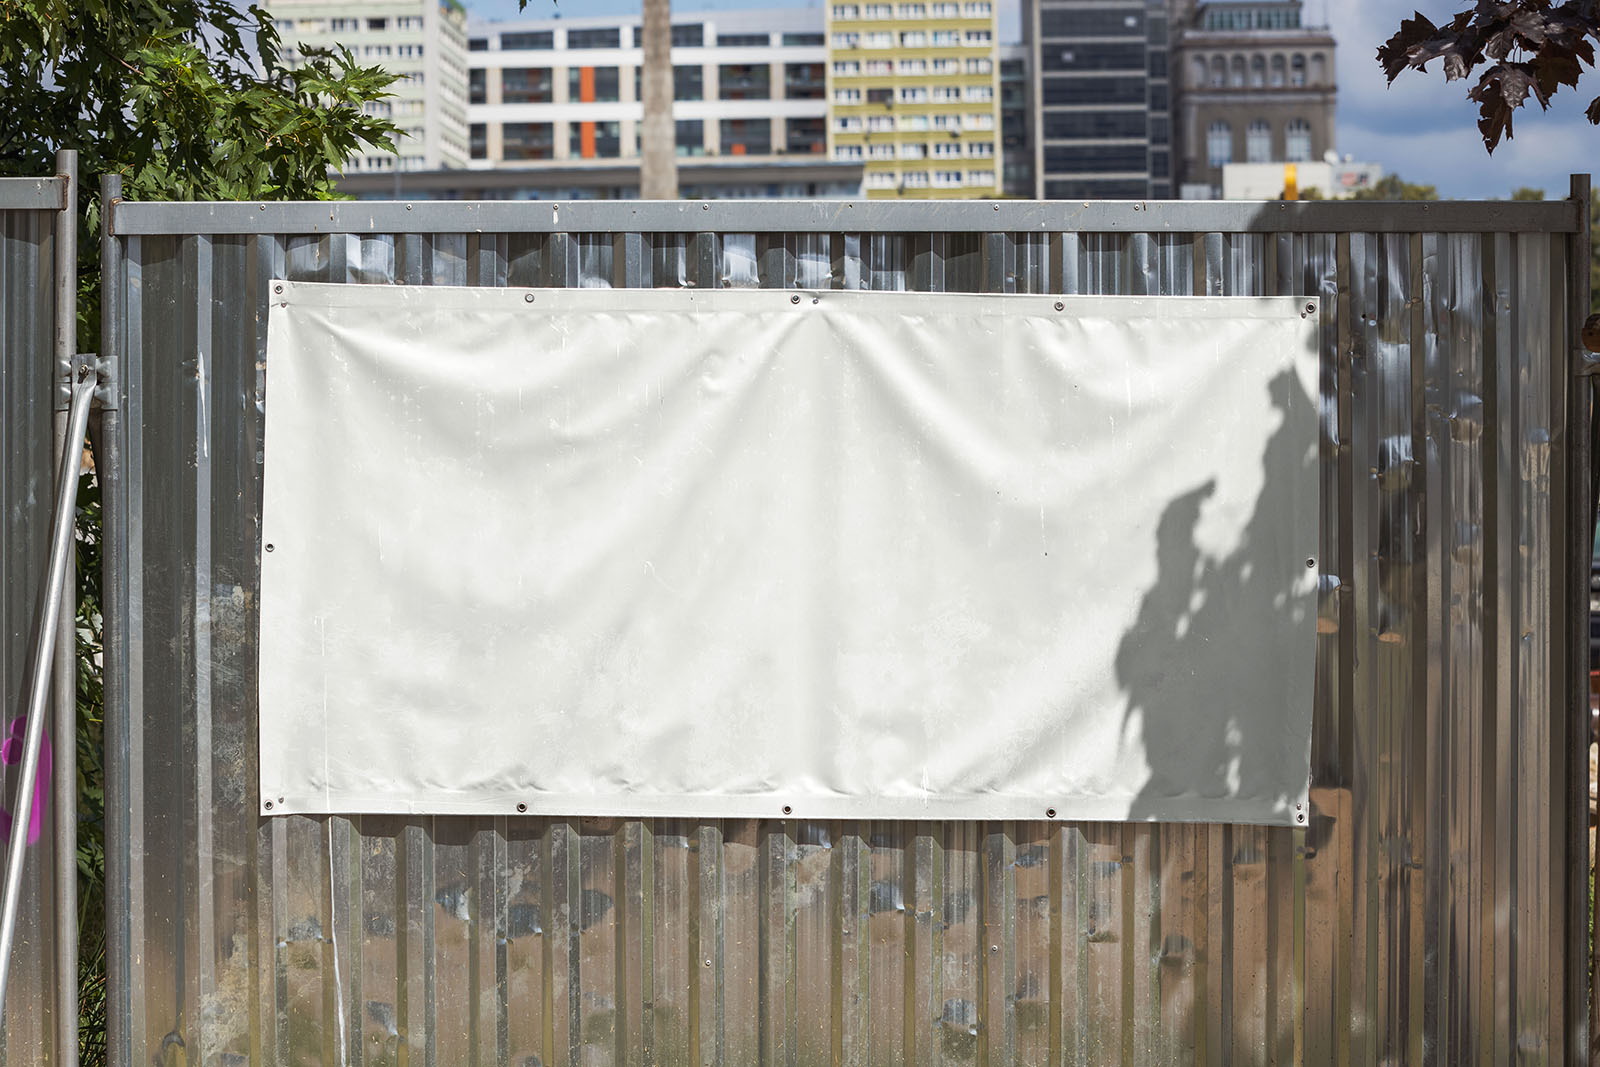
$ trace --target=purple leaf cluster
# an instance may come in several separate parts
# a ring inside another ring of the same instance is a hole
[[[1562,86],[1577,89],[1581,74],[1595,66],[1595,43],[1600,43],[1600,0],[1566,0],[1558,5],[1550,0],[1481,0],[1472,8],[1457,13],[1447,24],[1437,25],[1419,12],[1402,22],[1398,31],[1378,50],[1377,57],[1391,83],[1406,69],[1424,70],[1432,60],[1441,60],[1447,80],[1469,79],[1478,70],[1476,82],[1467,95],[1479,105],[1479,129],[1490,154],[1503,139],[1513,138],[1513,114],[1532,96],[1544,110]],[[1600,97],[1593,99],[1585,113],[1589,121],[1600,126]]]

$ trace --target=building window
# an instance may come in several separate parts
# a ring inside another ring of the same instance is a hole
[[[961,116],[950,114],[936,114],[931,116],[933,130],[959,131],[961,127]]]
[[[670,47],[701,47],[704,43],[704,26],[699,23],[671,24],[670,31]],[[634,47],[643,47],[643,26],[635,26],[632,30],[632,39]]]
[[[932,16],[936,18],[956,18],[960,16],[960,7],[958,3],[946,2],[941,2],[932,4]]]
[[[928,88],[921,86],[903,86],[899,89],[898,96],[901,103],[925,103],[928,99]]]
[[[738,64],[719,66],[719,100],[771,100],[770,68],[767,64]]]
[[[1328,84],[1326,58],[1322,53],[1312,55],[1311,65],[1311,84],[1321,86]]]
[[[501,98],[503,103],[515,104],[552,102],[553,96],[551,70],[547,68],[504,68],[501,72]],[[474,95],[470,102],[479,103],[483,102]],[[476,76],[480,74],[480,70],[474,69],[471,75]]]
[[[475,38],[469,39],[469,51],[474,52],[481,52],[488,51],[489,41],[485,38]]]
[[[960,45],[960,33],[954,30],[942,31],[934,30],[931,35],[931,43],[933,47],[956,47]],[[902,38],[908,35],[902,33]]]
[[[1296,53],[1291,59],[1290,68],[1290,84],[1294,87],[1304,87],[1306,83],[1306,65],[1305,56]]]
[[[1210,68],[1210,88],[1221,88],[1225,86],[1226,80],[1226,60],[1220,56],[1214,56],[1211,61]]]
[[[836,132],[843,133],[859,133],[862,129],[862,119],[857,116],[836,116],[833,121],[833,127]]]
[[[926,157],[926,146],[919,143],[905,143],[898,146],[900,159],[919,160]]]
[[[834,5],[832,8],[832,18],[835,20],[853,20],[859,18],[860,13],[860,9],[858,5]]]
[[[1232,162],[1233,149],[1231,127],[1226,121],[1220,120],[1212,122],[1208,128],[1206,141],[1208,162],[1211,167],[1220,167]]]
[[[944,102],[957,101],[961,99],[961,91],[959,86],[936,86],[932,88],[932,100],[936,102]]]
[[[476,104],[482,104],[486,102],[486,70],[482,68],[473,68],[469,73],[469,103]]]
[[[1312,160],[1312,132],[1309,123],[1297,117],[1287,123],[1285,133],[1285,159],[1289,162],[1305,162]]]
[[[868,48],[892,48],[894,44],[894,34],[890,32],[873,32],[865,35],[864,46]]]
[[[993,60],[986,58],[970,58],[966,60],[966,69],[967,73],[976,74],[988,74],[993,72]]]
[[[898,72],[902,75],[918,75],[925,74],[928,68],[926,59],[902,59],[898,61]]]
[[[973,157],[992,157],[994,154],[994,146],[993,142],[969,142],[967,145],[967,155]]]
[[[487,144],[486,125],[481,123],[470,124],[469,131],[469,154],[471,159],[487,159]]]
[[[910,19],[920,19],[927,17],[927,6],[923,3],[900,3],[898,10],[899,17]]]
[[[892,132],[895,127],[895,119],[889,115],[873,115],[866,118],[866,129],[870,132]]]
[[[704,121],[699,119],[687,120],[675,120],[675,155],[680,156],[701,156],[705,155],[704,132]]]
[[[857,88],[835,88],[834,93],[834,104],[859,104],[861,100],[861,90]]]
[[[703,86],[703,68],[698,65],[675,65],[673,69],[674,101],[700,101],[704,99]],[[642,101],[642,67],[634,67],[634,98]]]
[[[1234,55],[1231,62],[1231,74],[1229,82],[1231,88],[1245,88],[1247,83],[1245,58],[1241,55]]]
[[[800,118],[790,117],[784,125],[784,151],[792,155],[820,155],[827,146],[827,131],[822,128],[822,118]]]
[[[567,30],[567,48],[571,50],[588,49],[612,49],[621,47],[620,27],[606,27],[605,28],[571,29]]]
[[[994,116],[990,113],[969,113],[963,117],[963,128],[971,130],[981,130],[994,129]]]
[[[989,101],[993,99],[993,87],[986,85],[966,86],[964,97],[966,101]]]
[[[834,76],[859,76],[861,72],[861,64],[857,61],[835,61],[832,68]]]
[[[964,42],[967,47],[986,47],[992,44],[992,33],[988,30],[967,30],[964,35]]]
[[[955,187],[963,184],[963,176],[960,171],[936,170],[933,174],[933,186],[938,187]]]
[[[698,65],[682,65],[673,67],[674,79],[674,101],[699,101],[704,99],[703,78],[703,68]]]
[[[424,28],[424,19],[420,16],[401,16],[396,19],[397,30],[420,30]]]
[[[877,171],[866,174],[866,183],[869,188],[877,188],[881,189],[892,188],[897,184],[897,178],[892,172],[882,171]]]
[[[898,128],[902,131],[924,131],[928,129],[929,119],[927,115],[910,115],[899,118]]]
[[[718,36],[717,43],[719,47],[770,47],[771,38],[769,33],[750,33],[748,34],[723,34]]]
[[[568,69],[568,100],[574,102],[615,102],[619,100],[619,67],[574,67]]]
[[[853,144],[835,145],[834,152],[834,159],[841,161],[856,161],[862,158],[863,150],[861,145]]]
[[[988,17],[992,12],[992,5],[989,0],[971,0],[965,4],[965,14],[967,18]]]
[[[500,46],[502,51],[527,50],[553,50],[553,30],[528,32],[509,32],[500,34]]]
[[[571,157],[588,159],[597,158],[620,158],[621,151],[620,123],[615,121],[569,122],[569,153]]]
[[[926,47],[928,42],[927,35],[924,31],[907,31],[900,34],[900,43],[902,47],[913,47],[917,48]],[[883,47],[891,46],[887,44]]]
[[[881,105],[888,105],[892,103],[893,97],[893,90],[887,87],[866,89],[866,100],[868,104]]]
[[[893,60],[883,59],[866,61],[864,70],[867,76],[893,76],[895,68]]]
[[[360,27],[360,20],[355,18],[332,18],[329,22],[330,31],[335,33],[359,31]]]
[[[908,171],[903,174],[902,181],[902,187],[909,188],[925,188],[929,185],[928,171]]]
[[[951,58],[933,59],[932,70],[933,75],[951,75],[960,73],[961,65],[959,60]]]
[[[771,121],[767,119],[723,119],[719,123],[720,150],[723,155],[767,155],[771,153]]]
[[[783,46],[810,47],[822,47],[825,43],[824,35],[818,33],[793,32],[782,33],[781,42]]]
[[[1270,162],[1272,157],[1271,128],[1266,121],[1258,119],[1251,122],[1247,129],[1247,140],[1246,145],[1247,161],[1251,163],[1261,163]]]
[[[547,160],[553,158],[553,123],[507,123],[502,126],[502,149],[501,158],[505,160]]]
[[[387,30],[387,18],[379,17],[366,19],[368,31],[383,31]]]
[[[870,3],[864,6],[863,17],[869,19],[888,19],[893,17],[893,9],[891,4],[883,3]]]
[[[960,157],[962,153],[962,145],[958,142],[942,142],[932,144],[932,155],[936,158],[947,158]]]
[[[832,35],[832,45],[836,48],[854,48],[859,46],[861,36],[857,33],[836,33]]]
[[[1282,55],[1274,55],[1270,62],[1270,86],[1276,88],[1283,87],[1286,82],[1286,61]]]
[[[421,58],[424,53],[424,46],[421,44],[401,44],[396,47],[398,57],[404,58]]]
[[[1266,63],[1264,57],[1260,55],[1256,55],[1251,58],[1250,65],[1250,84],[1252,88],[1264,88],[1266,84]]]

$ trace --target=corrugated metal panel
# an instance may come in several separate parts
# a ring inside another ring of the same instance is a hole
[[[54,392],[54,212],[30,206],[46,199],[59,208],[61,194],[57,183],[20,179],[0,179],[0,714],[5,737],[19,736],[26,707],[30,660],[47,562],[55,477],[52,467]],[[29,849],[18,919],[16,948],[7,991],[0,1063],[34,1063],[53,1056],[54,1034],[53,804],[46,802],[39,838]],[[0,762],[3,785],[0,806],[11,809],[21,766],[20,741],[7,744]],[[31,205],[25,209],[10,209],[17,202]]]
[[[125,416],[130,474],[131,902],[130,1062],[589,1065],[866,1064],[1580,1062],[1585,997],[1568,976],[1582,937],[1583,903],[1567,899],[1566,726],[1571,612],[1561,592],[1566,498],[1565,238],[1534,232],[1182,232],[541,233],[126,236]],[[1320,297],[1323,335],[1319,648],[1310,822],[1304,831],[1216,825],[256,817],[255,652],[266,285],[275,275],[307,280],[492,285],[698,285],[1101,293],[1302,293]]]

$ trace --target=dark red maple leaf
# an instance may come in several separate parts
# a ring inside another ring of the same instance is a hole
[[[1479,129],[1490,154],[1502,140],[1513,137],[1513,113],[1525,104],[1530,93],[1544,110],[1562,87],[1577,88],[1584,73],[1595,66],[1595,50],[1589,39],[1600,41],[1600,0],[1569,0],[1556,6],[1549,0],[1479,0],[1475,7],[1460,12],[1441,27],[1419,12],[1402,22],[1398,31],[1376,52],[1390,84],[1406,69],[1423,70],[1433,59],[1441,59],[1447,81],[1466,78],[1487,62],[1467,96],[1479,105]],[[1584,113],[1590,122],[1600,126],[1600,99],[1596,99]]]

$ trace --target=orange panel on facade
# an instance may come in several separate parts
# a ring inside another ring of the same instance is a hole
[[[591,159],[596,157],[596,136],[595,123],[590,121],[580,123],[580,154],[582,158]],[[582,67],[579,73],[579,102],[590,103],[595,101],[595,71],[593,67]]]

